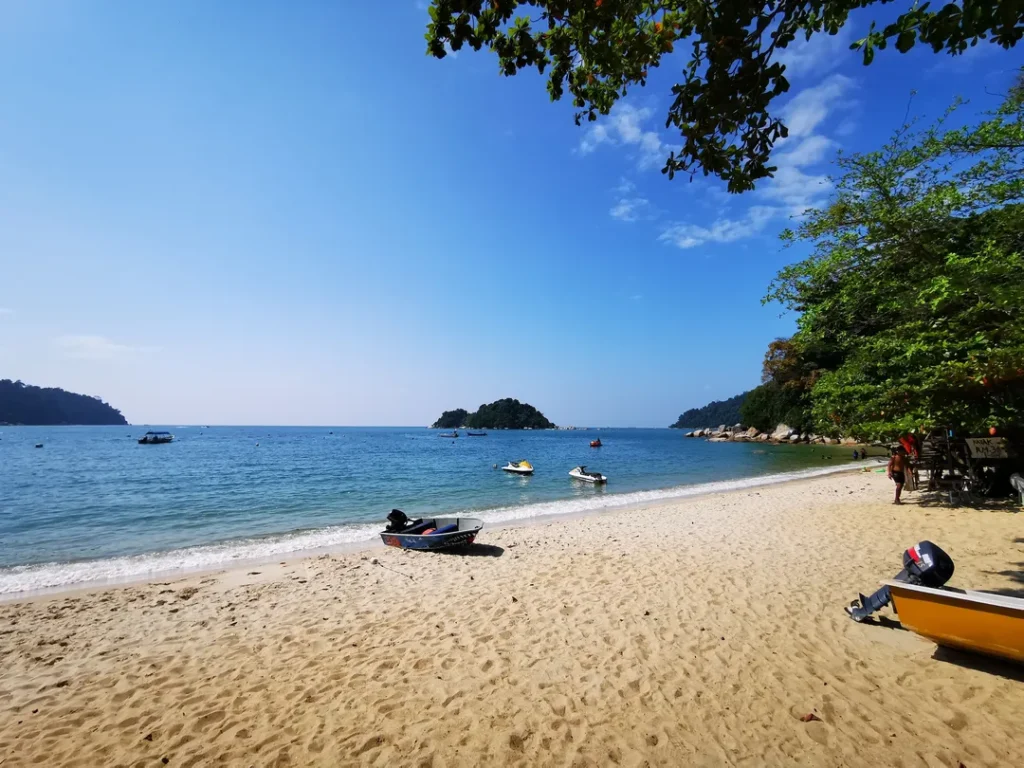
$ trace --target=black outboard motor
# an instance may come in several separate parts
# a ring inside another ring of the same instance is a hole
[[[939,588],[946,584],[953,575],[954,565],[950,556],[932,542],[923,541],[903,552],[904,569],[895,576],[893,580],[926,587]],[[860,622],[890,602],[889,588],[885,585],[867,598],[862,594],[846,608],[847,613],[856,621]]]
[[[393,533],[399,533],[409,526],[410,522],[406,514],[402,511],[398,509],[392,509],[387,517],[388,523],[386,528],[386,532]]]

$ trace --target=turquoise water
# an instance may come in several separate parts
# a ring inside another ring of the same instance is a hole
[[[685,439],[677,430],[609,429],[583,431],[492,431],[484,438],[442,439],[436,431],[419,428],[163,427],[177,436],[172,444],[149,446],[135,442],[145,429],[126,427],[0,427],[0,594],[94,581],[140,577],[159,571],[201,567],[373,540],[390,508],[398,506],[414,517],[443,512],[473,514],[490,523],[595,509],[756,483],[781,473],[834,468],[849,457],[847,449],[722,443]],[[581,463],[610,477],[606,488],[571,481],[567,471]],[[525,457],[537,468],[533,477],[511,476],[492,467]],[[588,442],[599,436],[605,446],[592,450]]]

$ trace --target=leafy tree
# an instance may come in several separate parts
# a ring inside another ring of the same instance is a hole
[[[676,423],[672,424],[670,428],[700,427],[727,424],[748,423],[741,418],[741,408],[749,393],[745,392],[723,401],[714,401],[702,407],[690,409],[682,413]]]
[[[444,411],[440,418],[432,424],[431,428],[440,429],[454,429],[465,425],[468,412],[464,409],[459,408],[449,411]]]
[[[904,125],[880,151],[840,158],[836,193],[827,207],[809,213],[798,229],[783,236],[790,242],[805,241],[814,245],[812,256],[781,271],[767,296],[801,313],[793,343],[808,357],[823,349],[829,354],[809,393],[818,429],[865,437],[888,436],[913,429],[948,425],[978,432],[992,426],[1024,423],[1024,212],[1024,89],[1017,84],[1002,107],[976,125],[945,131],[944,120],[921,132]]]
[[[0,423],[35,425],[127,425],[126,421],[120,411],[103,402],[100,398],[69,392],[59,388],[42,388],[3,378],[0,382]]]
[[[468,427],[476,429],[522,429],[526,428],[539,429],[554,428],[554,424],[546,419],[543,414],[530,404],[522,403],[515,399],[506,398],[482,406],[474,413],[469,415],[466,422]]]
[[[771,432],[780,423],[802,432],[810,430],[813,425],[806,392],[796,388],[783,386],[773,381],[768,381],[750,391],[741,409],[742,422],[763,432]]]
[[[799,431],[807,431],[813,426],[809,393],[822,371],[795,339],[777,339],[769,344],[762,367],[762,384],[750,392],[742,408],[743,422],[762,431],[770,431],[780,424],[785,424]]]
[[[713,174],[726,181],[731,192],[745,191],[775,170],[769,163],[771,148],[789,133],[782,121],[769,110],[773,100],[788,91],[789,83],[777,54],[799,37],[808,40],[818,34],[836,35],[854,10],[888,2],[883,0],[722,0],[713,4],[700,0],[484,0],[432,0],[427,35],[428,53],[442,59],[448,50],[488,47],[498,55],[499,71],[508,77],[530,67],[548,75],[547,87],[551,100],[560,100],[567,89],[576,109],[576,124],[607,113],[632,87],[646,85],[650,69],[659,66],[678,44],[684,52],[682,79],[672,87],[673,101],[664,123],[682,133],[683,146],[670,154],[662,171],[672,178],[676,172]],[[851,47],[860,51],[865,65],[890,44],[903,53],[920,41],[937,52],[959,54],[982,40],[1010,49],[1024,34],[1024,5],[1017,0],[962,0],[934,9],[927,3],[913,5],[881,30],[872,25],[868,34]]]

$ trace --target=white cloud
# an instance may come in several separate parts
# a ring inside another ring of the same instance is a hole
[[[611,217],[624,221],[635,221],[641,212],[647,209],[649,205],[649,200],[642,198],[622,198],[609,210]]]
[[[799,91],[782,109],[780,114],[789,130],[789,136],[795,138],[811,136],[834,108],[845,105],[844,97],[853,86],[853,80],[838,73],[830,76],[816,86]]]
[[[832,189],[832,185],[827,176],[808,174],[796,167],[779,167],[770,183],[759,192],[764,197],[781,204],[784,208],[779,212],[798,217],[808,208],[817,207],[824,203]]]
[[[621,176],[619,183],[614,190],[618,195],[628,195],[635,191],[636,185],[631,181]]]
[[[110,360],[143,351],[143,348],[117,343],[106,337],[94,335],[65,335],[54,340],[56,345],[63,350],[66,356],[73,359],[92,360]]]
[[[621,145],[638,148],[637,164],[639,169],[644,170],[661,165],[668,153],[672,149],[671,145],[663,143],[655,131],[646,130],[644,124],[653,116],[653,110],[647,107],[639,108],[624,102],[619,102],[602,122],[595,123],[586,131],[579,144],[578,151],[582,154],[590,154],[603,144]]]
[[[731,242],[758,234],[779,213],[775,207],[755,205],[749,208],[743,218],[735,220],[724,218],[717,219],[710,227],[678,223],[670,225],[658,238],[663,242],[667,242],[684,249],[695,247],[707,242],[722,243]]]
[[[835,110],[850,106],[848,95],[854,86],[853,79],[833,73],[816,85],[796,93],[782,109],[781,115],[790,130],[789,139],[777,142],[771,162],[778,167],[772,179],[762,180],[753,194],[757,204],[751,205],[742,213],[730,217],[725,214],[734,199],[743,204],[751,198],[744,196],[741,201],[730,195],[725,201],[716,186],[708,186],[702,200],[713,206],[717,216],[710,225],[676,221],[660,232],[659,240],[683,249],[689,249],[709,243],[730,243],[760,234],[773,222],[788,217],[800,216],[809,208],[819,207],[825,203],[833,187],[827,175],[814,173],[810,169],[830,159],[838,144],[817,130]],[[791,54],[797,56],[795,69],[809,68],[814,57],[822,55],[819,48],[798,45]]]
[[[792,147],[787,143],[784,151],[780,152],[773,156],[772,161],[780,168],[797,168],[820,163],[835,146],[835,142],[821,135],[812,135],[802,139],[799,143]]]
[[[612,111],[609,117],[612,125],[618,133],[622,141],[626,143],[638,143],[645,137],[641,124],[651,117],[654,111],[649,108],[636,108],[626,103],[620,103]]]
[[[827,176],[810,173],[804,170],[825,160],[836,145],[834,141],[813,131],[840,102],[842,96],[852,84],[847,78],[834,74],[819,85],[800,92],[786,107],[792,110],[786,120],[791,126],[791,139],[775,144],[781,150],[773,154],[772,161],[777,167],[773,178],[762,181],[754,194],[767,204],[752,205],[738,218],[719,217],[709,227],[687,223],[674,223],[662,231],[659,239],[683,249],[693,248],[708,243],[728,243],[760,234],[774,219],[789,216],[800,216],[809,208],[817,207],[825,203],[833,187]]]
[[[840,123],[834,130],[835,135],[842,137],[846,137],[852,135],[856,132],[858,127],[856,122],[850,118]]]
[[[640,156],[638,162],[639,169],[647,169],[662,165],[667,154],[667,150],[663,151],[663,144],[655,132],[646,132],[641,135],[639,143],[640,147]]]
[[[814,34],[809,41],[799,36],[785,48],[773,54],[773,62],[783,63],[786,68],[784,75],[792,84],[794,79],[806,74],[815,74],[820,75],[832,70],[842,63],[844,54],[853,59],[861,54],[849,51],[851,28],[843,26],[835,36],[822,33]]]
[[[596,150],[602,143],[614,141],[610,135],[606,126],[602,124],[594,124],[585,133],[581,141],[578,149],[581,154],[588,154]]]

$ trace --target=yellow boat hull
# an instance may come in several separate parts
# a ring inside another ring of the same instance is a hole
[[[903,626],[941,645],[1024,663],[1024,599],[980,592],[944,590],[916,586],[898,582],[887,582],[900,621]]]

